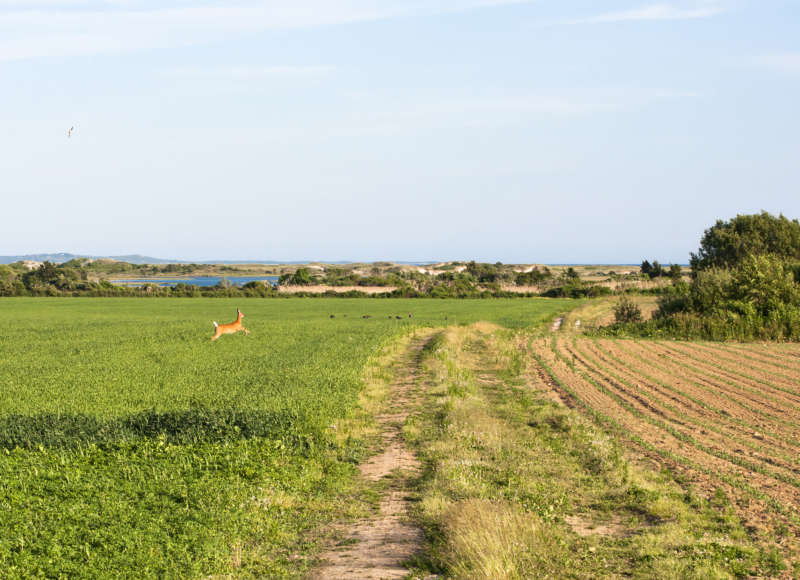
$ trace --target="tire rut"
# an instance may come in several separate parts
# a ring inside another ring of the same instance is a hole
[[[359,466],[361,477],[374,482],[388,478],[388,486],[381,497],[379,512],[370,518],[358,521],[346,529],[344,547],[330,549],[321,556],[322,564],[309,574],[311,579],[361,580],[406,578],[411,573],[405,564],[423,550],[423,532],[408,519],[410,502],[408,498],[412,481],[420,476],[421,464],[405,442],[402,433],[402,427],[410,412],[418,404],[417,385],[419,381],[422,350],[434,335],[429,334],[414,340],[397,362],[389,400],[386,407],[390,412],[377,416],[376,421],[381,429],[383,451]]]

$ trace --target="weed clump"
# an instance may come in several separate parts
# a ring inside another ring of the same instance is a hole
[[[535,577],[556,577],[563,571],[560,564],[570,559],[568,544],[562,534],[554,532],[553,527],[545,524],[535,514],[529,513],[508,502],[477,499],[470,499],[451,506],[444,514],[444,532],[448,538],[448,548],[444,560],[451,577],[459,579],[490,578],[500,580],[524,579]]]

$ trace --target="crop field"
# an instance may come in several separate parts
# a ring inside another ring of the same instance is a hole
[[[303,575],[318,549],[314,531],[332,521],[360,515],[369,499],[354,486],[355,463],[364,454],[364,442],[336,440],[329,426],[355,410],[365,364],[387,343],[418,326],[442,326],[486,320],[517,329],[539,324],[576,305],[575,300],[526,300],[214,299],[9,298],[0,301],[0,515],[0,564],[4,577],[199,577],[233,574],[239,577]],[[231,322],[240,306],[250,335],[225,336],[211,344],[212,321]],[[787,353],[780,364],[800,364]],[[771,360],[755,350],[751,356]]]
[[[542,378],[569,406],[577,408],[620,437],[657,466],[678,474],[687,486],[707,497],[726,496],[751,534],[763,542],[775,545],[795,568],[787,573],[800,574],[798,551],[800,547],[800,346],[793,344],[732,344],[590,339],[572,335],[533,339],[528,347]]]

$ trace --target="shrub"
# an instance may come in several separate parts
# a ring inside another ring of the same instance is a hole
[[[792,270],[781,259],[773,255],[748,255],[733,272],[730,298],[752,304],[759,314],[767,316],[771,313],[781,311],[784,306],[795,306],[800,305],[800,288],[795,282]]]
[[[683,312],[689,310],[691,306],[690,287],[686,282],[679,280],[670,287],[666,287],[658,301],[658,309],[655,314],[655,317],[664,317],[679,312]]]
[[[721,268],[711,268],[697,273],[690,287],[691,309],[700,313],[707,313],[724,308],[724,304],[731,293],[732,275],[730,270]]]
[[[623,295],[617,303],[614,308],[615,321],[618,323],[632,323],[641,322],[643,319],[641,308],[627,296]]]
[[[310,285],[312,281],[308,269],[304,268],[298,268],[291,278],[291,284],[296,285]]]

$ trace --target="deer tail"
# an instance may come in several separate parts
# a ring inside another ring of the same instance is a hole
[[[216,321],[212,321],[213,324],[215,328],[218,328],[218,323]]]

